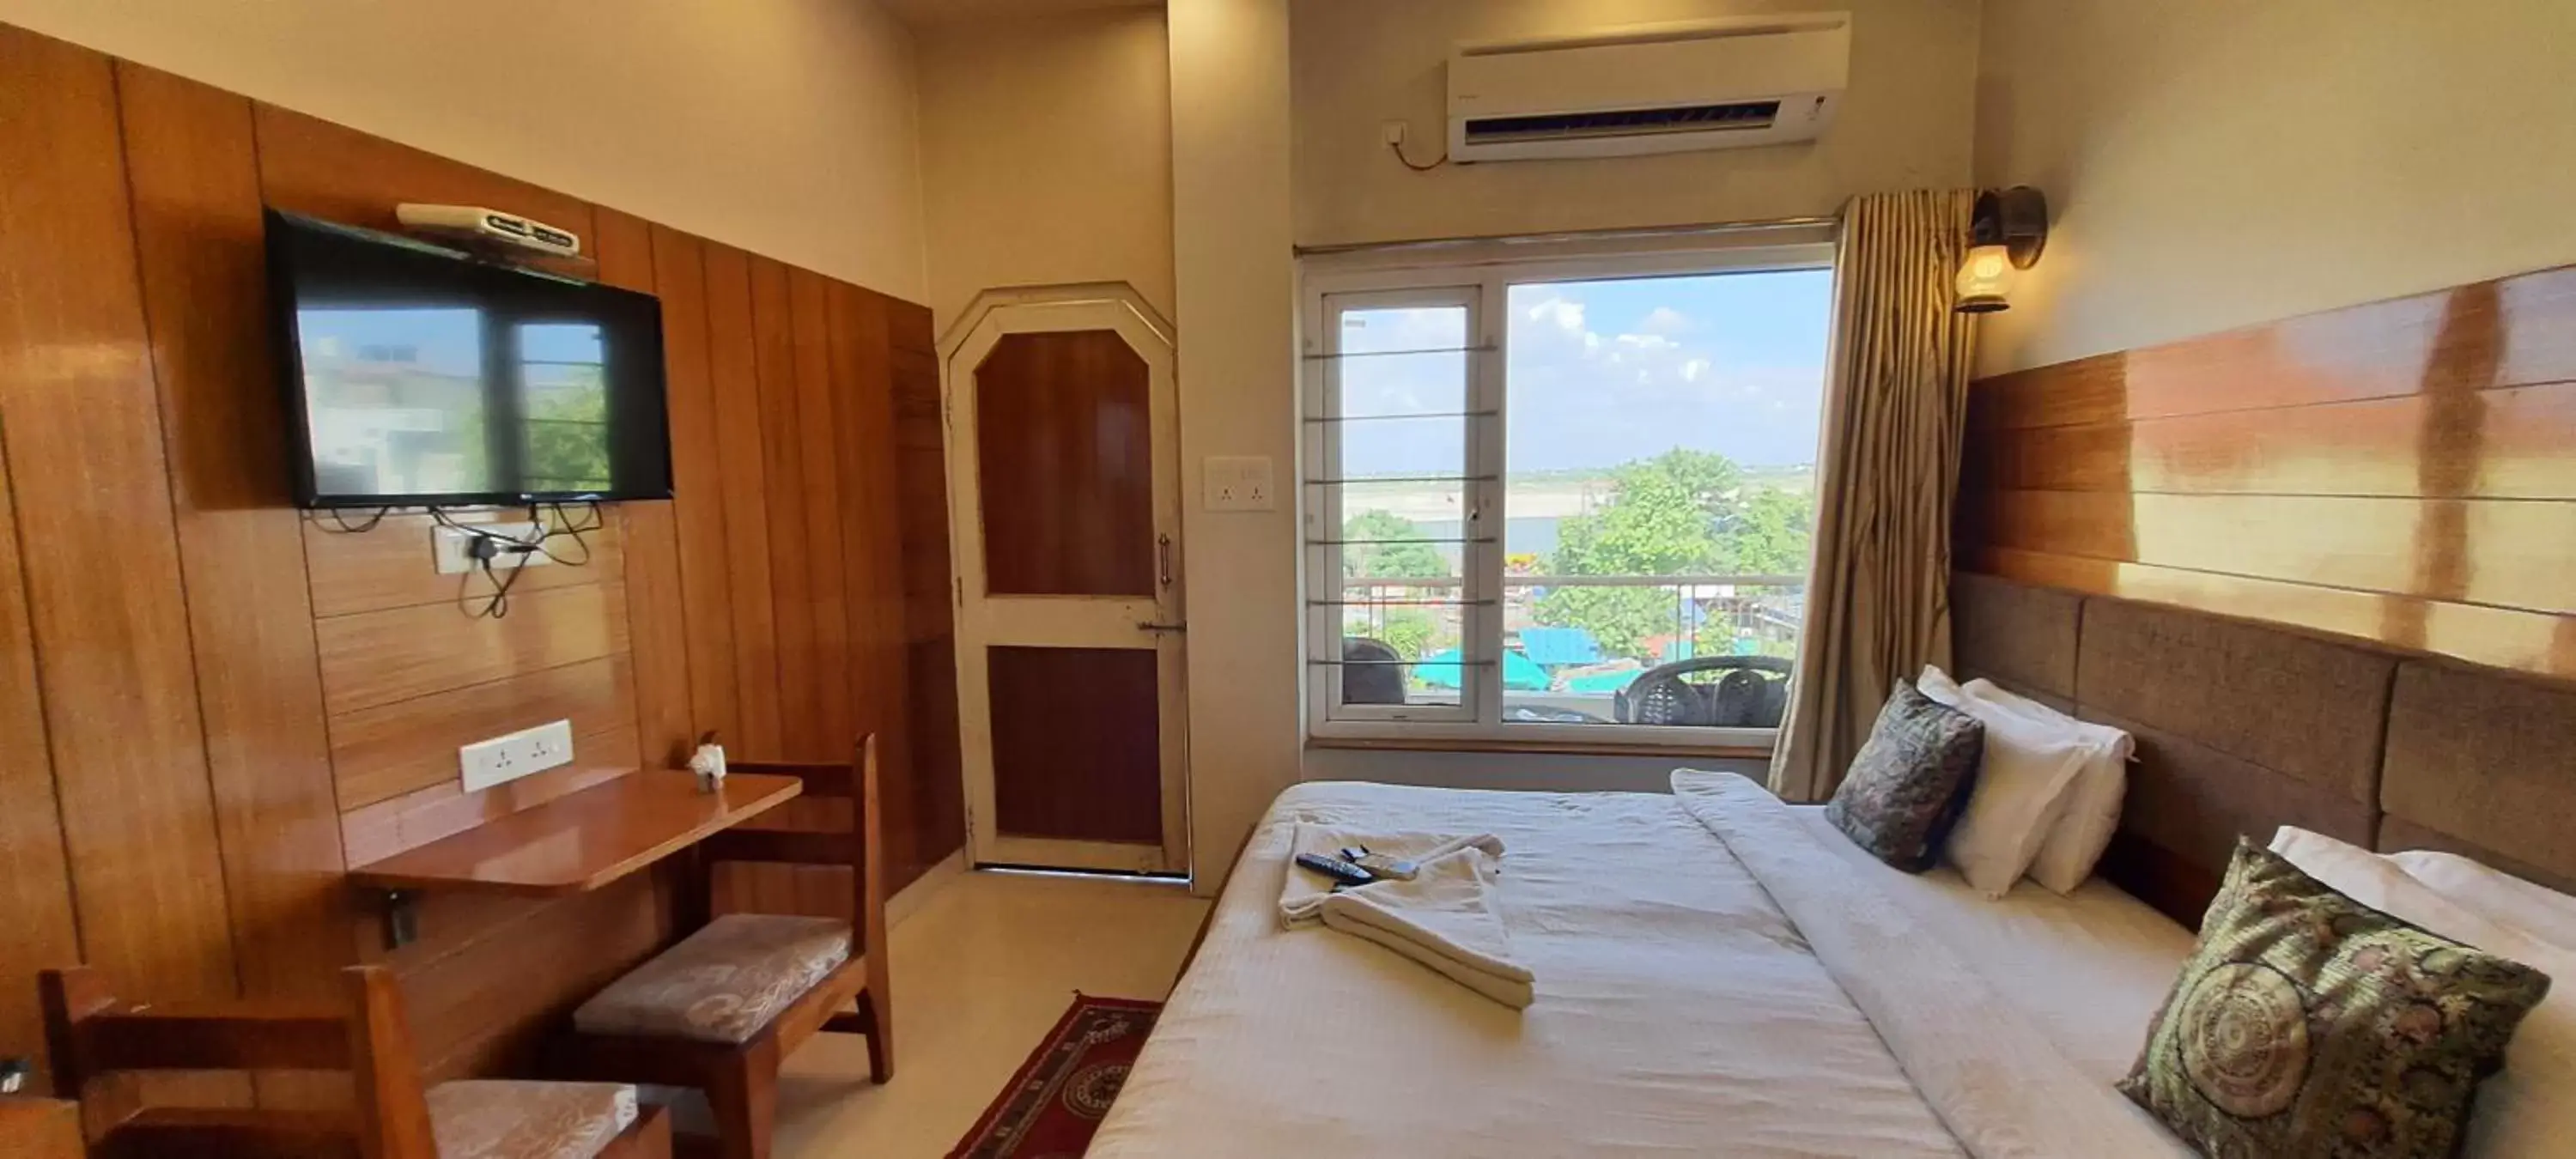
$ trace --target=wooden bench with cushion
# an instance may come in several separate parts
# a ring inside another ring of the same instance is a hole
[[[671,1143],[667,1112],[639,1106],[635,1087],[620,1084],[461,1079],[422,1090],[396,980],[384,967],[358,966],[343,971],[345,1002],[235,1002],[139,1005],[118,1000],[98,972],[85,968],[43,972],[39,984],[55,1087],[61,1098],[91,1102],[93,1156],[216,1159],[668,1159]],[[355,1105],[339,1110],[140,1105],[133,1077],[141,1071],[349,1071],[355,1083]]]
[[[779,1066],[797,1047],[817,1032],[866,1034],[872,1079],[882,1084],[893,1076],[876,740],[861,739],[851,764],[732,761],[731,771],[797,776],[805,797],[848,800],[852,817],[847,831],[735,828],[706,839],[697,855],[707,873],[723,861],[849,866],[852,883],[851,919],[732,913],[713,918],[660,955],[633,970],[579,1007],[561,1063],[570,1076],[699,1089],[706,1094],[727,1159],[765,1159],[769,1155]]]

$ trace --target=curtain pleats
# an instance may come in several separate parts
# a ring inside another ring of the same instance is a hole
[[[1973,190],[1865,194],[1846,206],[1838,251],[1834,326],[1806,624],[1770,781],[1773,790],[1789,801],[1823,801],[1839,784],[1895,681],[1930,663],[1949,664],[1948,595],[1951,508],[1957,485],[1973,344],[1972,316],[1953,311],[1953,282],[1968,247]]]

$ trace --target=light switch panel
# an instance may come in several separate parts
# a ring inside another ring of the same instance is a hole
[[[1266,456],[1210,456],[1203,460],[1204,507],[1211,511],[1272,511],[1276,506],[1273,460]]]

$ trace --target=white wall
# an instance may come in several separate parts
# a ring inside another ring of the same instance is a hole
[[[868,0],[770,0],[717,4],[653,0],[584,4],[523,0],[0,0],[0,19],[917,301],[926,293],[911,37]]]
[[[1294,475],[1296,435],[1288,0],[1172,0],[1169,10],[1176,315],[1185,494],[1197,496],[1201,460],[1210,455],[1268,455],[1282,479]],[[1296,515],[1291,502],[1267,513],[1211,513],[1188,501],[1183,524],[1187,594],[1192,827],[1198,887],[1212,891],[1270,798],[1297,780],[1301,726]]]
[[[1833,213],[1852,193],[1963,185],[1969,180],[1978,25],[1975,0],[1296,0],[1294,33],[1297,241],[1319,244],[1716,222]],[[1576,33],[1610,26],[1801,10],[1848,10],[1855,14],[1850,86],[1834,127],[1816,144],[1603,160],[1492,162],[1414,173],[1403,167],[1382,142],[1382,121],[1407,121],[1410,156],[1423,163],[1439,155],[1445,138],[1445,64],[1453,43]]]
[[[1170,75],[1164,14],[1157,8],[1129,8],[1017,19],[935,24],[920,35],[923,178],[929,243],[929,299],[942,333],[978,292],[997,287],[1121,281],[1168,318],[1174,309]]]
[[[1982,185],[2037,184],[2050,198],[2056,218],[2046,253],[2015,293],[2013,308],[1982,323],[1980,372],[1989,374],[2576,261],[2576,4],[2563,0],[2264,0],[1987,0],[1975,164]]]

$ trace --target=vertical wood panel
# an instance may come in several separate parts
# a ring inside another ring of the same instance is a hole
[[[718,441],[718,405],[709,366],[708,305],[704,246],[694,237],[658,225],[651,227],[656,288],[662,302],[675,489],[674,510],[677,526],[693,726],[731,738],[740,734],[721,457]]]
[[[646,763],[661,764],[683,760],[693,740],[685,603],[680,570],[678,530],[670,501],[618,503],[613,517],[624,527],[627,606],[641,747]],[[650,293],[657,283],[650,227],[638,218],[612,209],[595,210],[600,281],[623,288]]]
[[[710,243],[705,254],[711,369],[717,410],[715,427],[721,461],[726,557],[729,568],[736,676],[735,688],[741,725],[738,734],[728,734],[727,743],[742,753],[764,757],[782,752],[776,627],[771,576],[766,471],[749,259],[741,251]]]
[[[0,188],[0,417],[21,540],[32,633],[86,959],[118,979],[121,991],[157,1000],[230,995],[238,986],[188,630],[156,391],[151,378],[111,66],[107,57],[0,26],[0,153],[9,168]]]
[[[793,312],[787,267],[756,255],[750,261],[754,334],[765,491],[780,726],[777,754],[800,759],[827,759],[815,711],[814,621],[807,565],[806,525]]]
[[[900,499],[893,431],[891,350],[882,298],[850,284],[835,282],[830,287],[832,369],[839,400],[839,461],[843,478],[843,548],[848,614],[852,704],[855,728],[880,736],[881,804],[892,823],[884,827],[891,875],[906,883],[924,866],[920,795],[907,700],[910,678],[905,644]]]
[[[20,537],[9,488],[0,485],[0,919],[7,921],[8,937],[0,937],[0,1052],[44,1063],[45,1053],[36,994],[36,972],[79,958],[72,893],[36,669],[19,552]],[[7,479],[6,453],[0,453],[0,480]],[[31,1081],[30,1090],[46,1089]]]
[[[880,298],[887,327],[898,476],[910,695],[906,699],[913,745],[912,773],[918,794],[915,823],[921,838],[916,864],[925,868],[963,847],[966,838],[957,699],[941,386],[930,310],[915,304]]]
[[[346,963],[346,892],[336,879],[343,862],[299,520],[289,494],[275,364],[267,347],[260,191],[249,100],[150,69],[120,62],[118,76],[141,278],[172,469],[170,478],[194,652],[221,661],[198,666],[197,686],[243,990],[256,997],[336,994],[336,968]]]
[[[848,588],[843,547],[844,478],[840,466],[840,408],[853,404],[833,374],[831,313],[827,280],[807,270],[791,270],[790,287],[794,337],[807,573],[811,615],[810,640],[814,757],[847,749],[857,736],[850,680]]]
[[[2576,270],[2548,270],[1997,376],[1974,383],[1956,535],[1964,566],[2023,579],[2313,628],[2525,671],[2576,677],[2576,601],[2564,579],[2576,564]]]

